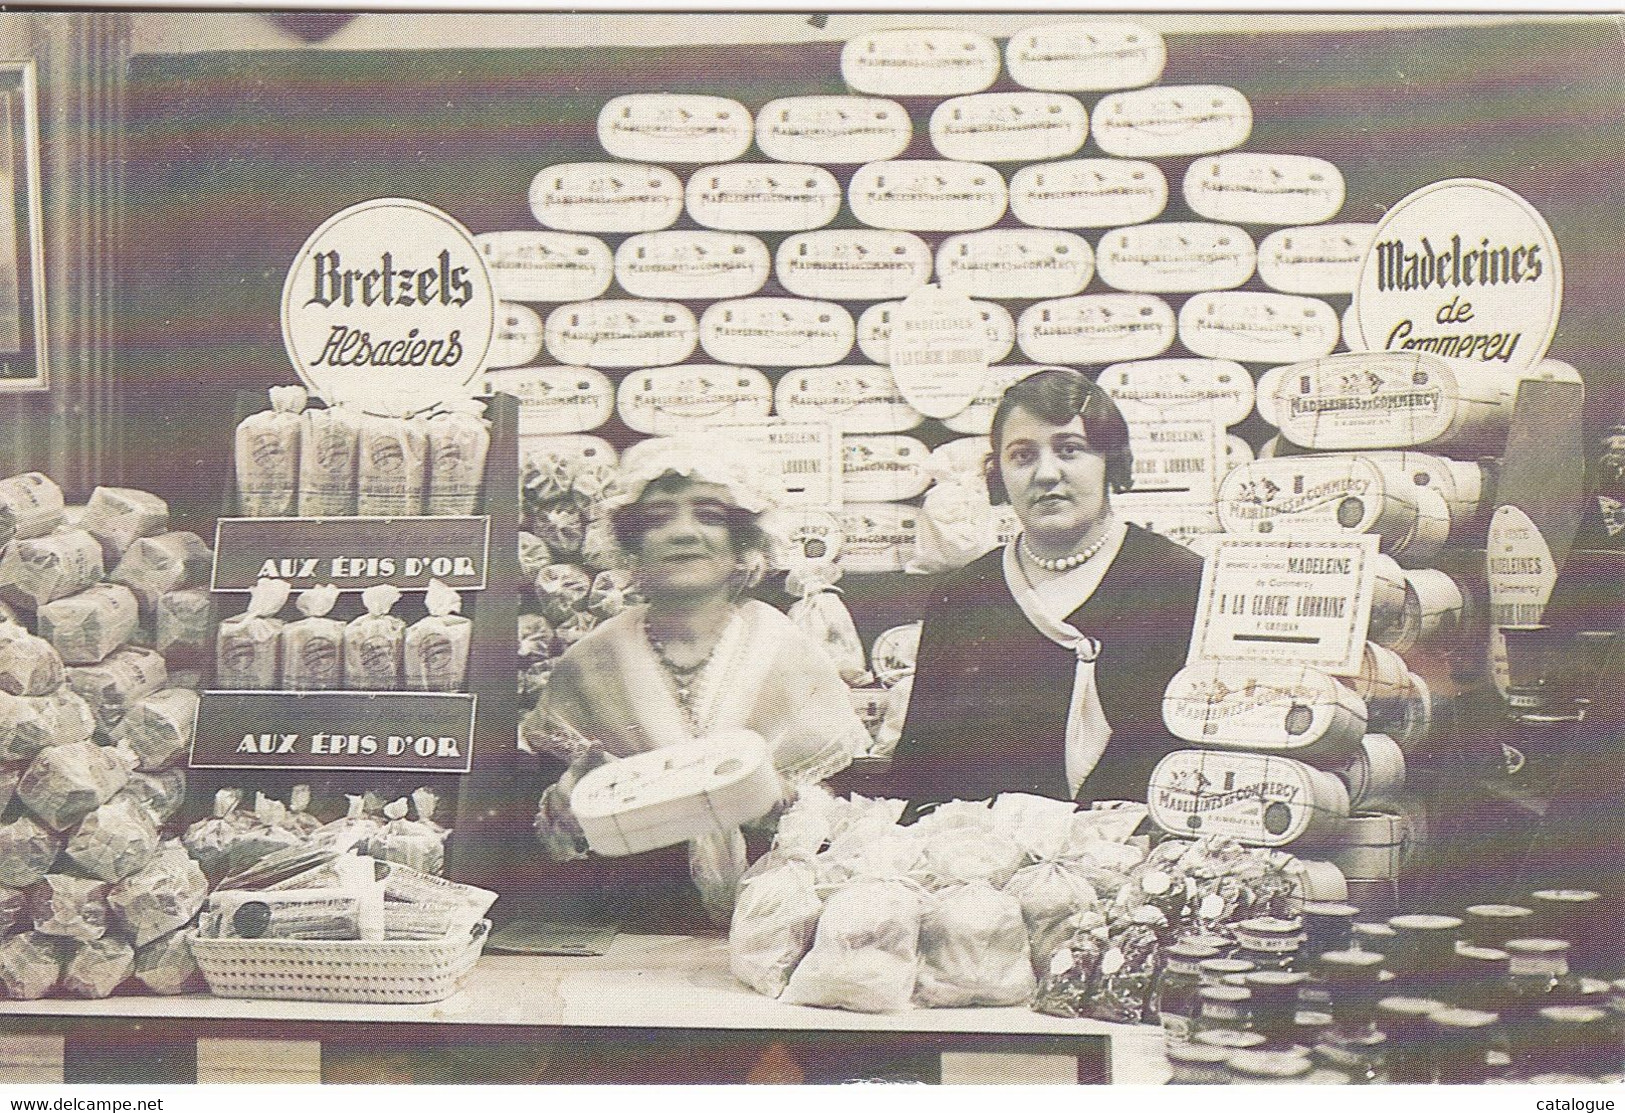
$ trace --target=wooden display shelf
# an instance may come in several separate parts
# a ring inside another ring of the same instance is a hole
[[[196,1043],[194,1077],[162,1081],[322,1081],[322,1044],[365,1043],[370,1036],[395,1047],[478,1046],[496,1040],[544,1040],[561,1031],[589,1041],[635,1032],[651,1049],[726,1038],[733,1046],[765,1045],[777,1039],[813,1043],[867,1033],[894,1046],[938,1057],[942,1082],[1084,1082],[1158,1085],[1168,1080],[1161,1028],[1046,1016],[1021,1007],[918,1009],[883,1016],[790,1005],[758,995],[730,975],[726,942],[720,938],[621,935],[603,957],[483,956],[462,990],[445,1001],[419,1005],[376,1005],[229,999],[209,995],[116,997],[100,1000],[7,1001],[0,1019],[0,1081],[64,1081],[80,1041],[118,1047],[120,1030],[169,1031]]]

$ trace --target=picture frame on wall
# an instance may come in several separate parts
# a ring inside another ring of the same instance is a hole
[[[41,392],[50,389],[47,353],[37,68],[33,59],[0,60],[0,393]]]

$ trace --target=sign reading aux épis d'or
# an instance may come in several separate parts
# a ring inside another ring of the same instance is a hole
[[[419,413],[478,392],[494,330],[496,301],[484,259],[469,231],[449,215],[420,201],[383,197],[356,204],[330,217],[306,240],[289,270],[282,293],[281,319],[286,351],[307,388],[329,405],[346,403],[382,417]]]

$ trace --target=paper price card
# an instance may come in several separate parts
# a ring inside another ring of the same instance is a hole
[[[756,421],[718,423],[713,426],[718,437],[748,446],[776,476],[783,489],[778,505],[786,507],[838,509],[842,504],[841,474],[841,438],[830,423],[770,418]]]
[[[1155,494],[1176,498],[1180,503],[1213,507],[1219,484],[1219,464],[1223,451],[1218,425],[1211,417],[1180,420],[1129,421],[1130,444],[1133,457],[1133,485],[1131,494]]]
[[[1505,697],[1511,684],[1511,674],[1504,628],[1540,625],[1556,579],[1557,571],[1549,546],[1537,527],[1524,511],[1516,506],[1502,505],[1492,515],[1486,543],[1486,563],[1491,613],[1491,631],[1489,657],[1492,679],[1500,694]]]
[[[1282,540],[1227,537],[1216,543],[1205,565],[1189,662],[1206,658],[1256,661],[1313,666],[1338,675],[1358,673],[1364,652],[1375,583],[1376,536],[1330,540]]]

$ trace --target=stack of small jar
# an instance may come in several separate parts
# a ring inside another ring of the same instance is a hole
[[[1598,893],[1579,890],[1542,890],[1522,904],[1476,904],[1455,915],[1410,912],[1382,921],[1361,921],[1359,908],[1344,903],[1310,902],[1293,919],[1259,918],[1231,925],[1231,935],[1189,936],[1169,946],[1153,999],[1164,1029],[1173,1084],[1618,1082],[1625,1071],[1625,979],[1611,983],[1571,972],[1571,956],[1581,970],[1600,970],[1609,964]]]

